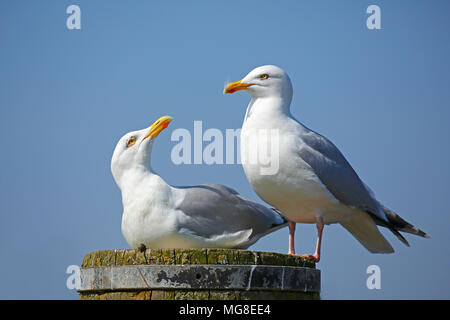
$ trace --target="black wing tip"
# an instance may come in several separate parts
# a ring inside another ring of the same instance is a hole
[[[274,211],[282,218],[283,222],[279,224],[274,224],[274,226],[288,224],[289,222],[289,220],[283,216],[283,214],[277,209],[272,207],[271,209]]]
[[[403,235],[397,230],[393,228],[389,228],[390,231],[404,244],[408,247],[410,247],[410,244],[409,243]]]
[[[388,208],[382,205],[382,208],[385,213],[389,223],[388,227],[392,227],[397,230],[403,232],[411,234],[425,238],[430,238],[430,236],[426,233],[421,230],[405,220],[396,213]]]

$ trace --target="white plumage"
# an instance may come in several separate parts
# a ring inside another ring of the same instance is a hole
[[[129,133],[120,139],[115,149],[111,163],[111,168],[114,178],[122,193],[123,210],[122,227],[122,233],[129,245],[133,248],[137,248],[142,244],[149,248],[194,248],[198,247],[209,248],[246,248],[257,241],[261,237],[287,225],[287,221],[279,212],[244,198],[232,189],[221,185],[205,185],[178,187],[170,186],[158,175],[153,172],[150,165],[152,146],[155,138],[170,122],[173,118],[167,116],[159,118],[150,128]]]
[[[320,248],[323,224],[340,223],[365,247],[372,253],[390,253],[394,251],[392,247],[379,231],[376,224],[388,227],[402,242],[408,244],[398,231],[403,231],[427,237],[425,233],[419,230],[379,203],[334,144],[324,137],[306,127],[291,115],[290,108],[293,92],[291,81],[286,73],[278,67],[269,65],[256,68],[241,80],[230,84],[225,88],[225,93],[233,93],[240,90],[246,90],[252,97],[246,112],[241,133],[241,155],[245,173],[254,190],[262,199],[282,212],[284,216],[291,220],[290,226],[290,241],[289,252],[295,254],[293,237],[295,230],[295,223],[316,223],[319,233],[315,255],[308,255],[318,261],[320,258]],[[266,150],[279,151],[272,153],[272,161],[276,161],[278,170],[271,174],[267,174],[267,164],[259,161],[248,161],[248,159],[260,159],[261,155],[254,155]],[[260,134],[266,130],[266,135]],[[268,140],[267,135],[273,137]]]

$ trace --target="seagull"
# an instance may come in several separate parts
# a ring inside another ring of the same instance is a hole
[[[216,184],[178,187],[171,186],[152,170],[150,161],[152,148],[155,139],[169,124],[174,119],[169,116],[163,116],[146,129],[128,133],[119,140],[112,156],[111,169],[114,179],[122,193],[123,213],[121,228],[123,235],[130,247],[137,249],[144,248],[227,248],[246,249],[261,237],[286,226],[289,222],[277,210],[271,209],[240,196],[236,191],[228,187]]]
[[[268,65],[256,68],[246,75],[242,80],[227,84],[223,93],[232,93],[242,90],[246,91],[252,96],[246,112],[241,132],[241,154],[244,171],[252,187],[261,199],[277,209],[289,220],[289,253],[295,255],[294,238],[296,223],[316,223],[318,234],[315,253],[307,256],[318,262],[320,258],[321,243],[324,225],[339,223],[346,229],[371,253],[391,253],[395,251],[379,230],[376,225],[388,228],[400,240],[409,247],[407,240],[401,235],[400,231],[428,238],[427,234],[407,222],[394,212],[383,205],[376,199],[374,194],[360,178],[336,146],[326,138],[305,126],[291,115],[290,111],[293,89],[289,76],[278,66]],[[273,150],[278,150],[276,160],[278,164],[277,171],[267,173],[267,164],[260,160],[262,150]],[[248,161],[249,157],[258,161]]]

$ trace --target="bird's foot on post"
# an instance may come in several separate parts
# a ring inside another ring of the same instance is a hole
[[[145,244],[141,243],[138,247],[137,250],[142,253],[146,251],[146,247]]]
[[[295,253],[294,242],[294,237],[295,233],[296,223],[291,221],[289,223],[289,250],[288,254],[295,256],[300,257],[308,258],[314,260],[316,263],[320,261],[321,244],[322,236],[324,225],[323,221],[321,217],[320,216],[317,220],[316,226],[318,231],[318,237],[316,246],[316,250],[314,254],[306,254],[300,255]]]
[[[312,260],[317,263],[318,262],[320,261],[320,255],[314,254],[297,254],[288,252],[290,253],[288,254],[298,257],[307,258]]]

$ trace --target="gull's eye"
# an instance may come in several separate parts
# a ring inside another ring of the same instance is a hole
[[[266,72],[265,74],[261,74],[260,77],[261,80],[265,80],[269,78],[269,76]]]
[[[133,146],[134,145],[136,141],[135,137],[131,137],[127,142],[127,147]]]

